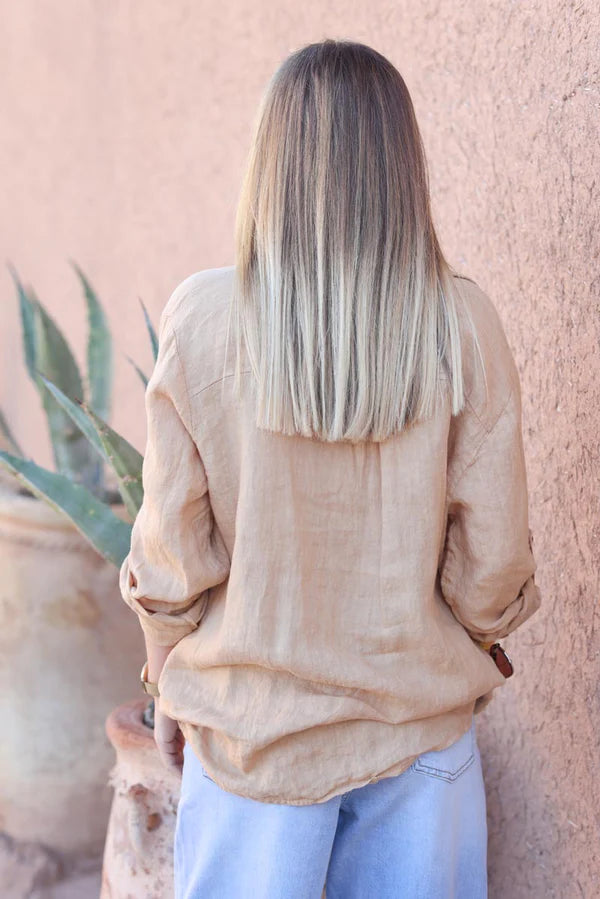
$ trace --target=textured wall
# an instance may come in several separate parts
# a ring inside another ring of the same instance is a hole
[[[454,265],[478,281],[498,305],[522,375],[524,424],[531,497],[530,510],[544,609],[506,643],[518,672],[477,720],[489,794],[491,897],[594,897],[600,894],[598,815],[600,809],[598,583],[599,544],[598,411],[600,406],[598,224],[599,118],[598,64],[600,12],[592,3],[492,2],[474,4],[459,0],[364,4],[304,2],[208,3],[63,0],[59,3],[5,0],[0,75],[2,120],[0,152],[2,250],[65,326],[83,362],[85,321],[78,285],[66,261],[73,257],[85,268],[108,306],[118,348],[114,424],[142,448],[145,428],[141,387],[124,354],[131,353],[147,370],[152,366],[136,297],[145,299],[155,319],[173,286],[194,270],[231,263],[234,212],[252,116],[264,83],[287,51],[326,36],[363,40],[390,57],[402,72],[413,95],[429,158],[434,208],[443,246]],[[0,399],[19,437],[43,464],[50,461],[43,418],[21,362],[13,284],[5,269],[2,279]]]

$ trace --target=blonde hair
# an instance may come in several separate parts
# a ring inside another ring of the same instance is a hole
[[[235,387],[240,388],[242,340],[246,348],[256,386],[256,425],[263,429],[333,441],[381,440],[434,413],[442,384],[451,384],[453,415],[462,410],[465,400],[457,303],[461,300],[453,271],[441,252],[432,221],[426,158],[410,95],[402,76],[385,57],[364,44],[327,39],[292,52],[274,73],[260,103],[236,217],[234,283],[226,340],[234,323],[236,352]]]

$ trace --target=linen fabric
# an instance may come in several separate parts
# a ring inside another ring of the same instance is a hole
[[[120,569],[122,599],[136,612],[149,640],[172,647],[159,677],[159,709],[174,719],[213,780],[225,790],[260,801],[296,805],[311,804],[406,770],[422,752],[446,748],[468,730],[472,718],[506,680],[478,641],[502,639],[526,621],[541,605],[529,519],[519,374],[500,319],[491,299],[470,279],[456,278],[466,308],[470,310],[483,352],[484,379],[462,309],[463,365],[468,399],[464,411],[452,417],[443,377],[437,413],[383,442],[329,442],[268,431],[254,426],[254,376],[244,355],[241,398],[233,393],[234,347],[224,342],[235,268],[230,266],[196,272],[176,286],[160,315],[158,356],[145,393],[147,437],[143,468],[144,501],[133,525],[130,550]],[[516,678],[526,660],[516,659]]]

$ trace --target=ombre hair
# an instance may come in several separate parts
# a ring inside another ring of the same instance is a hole
[[[234,324],[236,352],[235,387],[240,388],[242,340],[247,351],[256,390],[256,425],[263,429],[333,441],[382,440],[435,413],[441,389],[451,389],[452,415],[460,412],[465,402],[458,309],[461,298],[454,271],[442,254],[432,222],[426,158],[410,95],[398,70],[379,52],[361,43],[329,39],[307,45],[288,56],[273,75],[260,103],[236,216],[234,283],[226,341]]]

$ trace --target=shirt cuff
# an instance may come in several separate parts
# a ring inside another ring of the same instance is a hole
[[[206,608],[208,600],[208,590],[203,591],[185,610],[171,611],[167,612],[151,610],[141,603],[142,596],[129,567],[129,557],[126,557],[121,565],[119,577],[120,590],[124,601],[138,616],[141,628],[149,641],[156,645],[167,646],[174,645],[197,628]]]
[[[516,598],[505,611],[500,620],[502,622],[494,631],[486,631],[468,628],[470,635],[477,643],[492,644],[506,637],[531,617],[541,604],[541,593],[535,582],[535,574],[532,574],[522,587]]]

